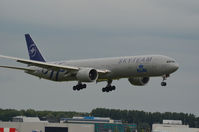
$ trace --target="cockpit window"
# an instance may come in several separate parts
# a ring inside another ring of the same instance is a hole
[[[167,63],[174,63],[176,62],[172,60],[168,60]]]

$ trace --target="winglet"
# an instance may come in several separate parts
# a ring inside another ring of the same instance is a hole
[[[32,39],[29,34],[25,34],[25,37],[28,50],[29,54],[30,60],[41,61],[41,62],[45,62],[45,61],[40,52],[36,45]]]

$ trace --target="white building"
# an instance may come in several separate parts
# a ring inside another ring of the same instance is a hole
[[[57,123],[52,123],[34,122],[0,122],[0,128],[3,128],[7,130],[7,128],[15,128],[15,131],[11,131],[14,132],[94,132],[95,128],[94,129],[94,124],[79,124]],[[10,132],[8,131],[3,131],[6,132]]]
[[[19,116],[15,116],[17,117],[13,117],[12,122],[41,122],[39,118],[37,117],[33,117]]]
[[[77,122],[82,123],[80,122],[89,123],[113,123],[122,124],[122,121],[120,120],[112,120],[111,118],[107,117],[74,117],[72,118],[62,118],[61,117],[60,122],[64,123],[62,122],[75,123],[79,123]]]
[[[152,132],[199,132],[199,128],[189,128],[189,125],[182,125],[182,121],[176,120],[163,120],[163,124],[153,124],[152,127]]]
[[[136,128],[137,128],[136,124],[126,124],[118,123],[118,121],[111,120],[110,118],[92,117],[83,117],[65,118],[62,119],[61,123],[51,123],[40,121],[38,117],[30,117],[18,116],[13,118],[13,122],[0,122],[0,132],[113,132],[117,129],[118,132],[125,132],[125,131],[128,127],[131,131],[132,132],[136,132]]]
[[[0,132],[94,132],[94,124],[75,124],[69,123],[71,124],[63,123],[48,123],[48,121],[39,121],[41,120],[37,117],[29,117],[21,116],[17,116],[13,118],[12,122],[0,122]],[[12,128],[12,131],[10,131],[10,128]]]

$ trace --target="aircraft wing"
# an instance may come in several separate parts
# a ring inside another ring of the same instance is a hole
[[[27,68],[22,67],[18,67],[8,66],[0,66],[1,68],[5,68],[14,69],[26,71],[30,71],[34,72],[35,70]]]
[[[1,55],[0,54],[0,58],[4,58],[8,59],[15,60],[18,62],[25,64],[31,65],[32,66],[36,66],[42,68],[49,69],[57,71],[61,69],[72,71],[78,71],[78,70],[82,68],[80,67],[72,66],[68,66],[55,64],[44,62],[36,61],[32,60],[24,59],[13,57]],[[4,66],[0,66],[0,67],[7,68],[22,70],[29,70],[31,69],[18,67]],[[105,70],[97,69],[96,68],[97,72],[101,73],[105,73],[103,74],[110,72],[109,70]]]

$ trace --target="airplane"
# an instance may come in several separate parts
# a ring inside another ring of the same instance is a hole
[[[79,91],[86,88],[86,84],[82,83],[97,82],[107,81],[107,85],[103,88],[102,87],[102,92],[109,92],[114,90],[117,88],[112,84],[113,80],[118,80],[122,78],[128,78],[129,82],[133,85],[138,86],[142,86],[146,85],[149,81],[151,77],[162,77],[163,81],[161,82],[161,86],[166,86],[167,84],[165,81],[169,76],[179,68],[179,66],[175,59],[162,55],[150,55],[130,56],[103,58],[86,59],[78,60],[61,61],[53,62],[46,62],[42,56],[39,50],[29,34],[25,34],[25,38],[27,46],[30,59],[25,59],[14,57],[0,55],[0,58],[15,60],[15,61],[20,63],[27,64],[27,67],[22,67],[8,66],[2,65],[1,68],[7,68],[12,69],[21,70],[28,74],[53,81],[63,82],[64,81],[77,81],[77,85],[73,86],[73,90]]]

